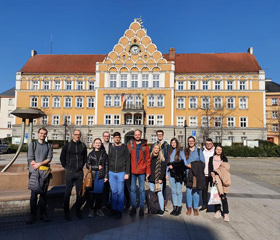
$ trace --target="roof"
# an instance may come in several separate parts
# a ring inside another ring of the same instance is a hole
[[[0,94],[0,97],[4,97],[7,96],[12,97],[10,96],[15,96],[15,87],[12,88]]]
[[[171,59],[169,54],[162,54],[169,61],[175,61],[175,73],[220,73],[227,72],[225,73],[257,72],[261,69],[254,55],[249,53],[220,53],[204,54],[193,53],[189,54],[175,54],[175,58]],[[95,73],[96,62],[102,62],[107,55],[37,55],[29,58],[29,59],[20,71],[24,73],[88,73]]]
[[[246,52],[247,53],[209,53],[203,54],[205,53],[200,54],[196,53],[184,54],[175,54],[175,59],[170,59],[168,54],[164,54],[164,57],[168,60],[175,61],[175,73],[219,73],[224,72],[228,73],[241,72],[258,72],[261,68],[258,63],[254,55]]]
[[[280,84],[277,83],[270,80],[266,80],[265,82],[265,86],[266,92],[280,92]]]

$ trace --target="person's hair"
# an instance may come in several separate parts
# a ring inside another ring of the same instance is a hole
[[[120,132],[114,132],[113,135],[113,137],[119,136],[120,138],[121,136]]]
[[[190,155],[190,148],[188,143],[188,147],[184,150],[186,151],[184,151],[186,159],[188,159]],[[188,141],[190,140],[188,139],[193,139],[195,143],[195,138],[193,136],[189,136],[187,140]]]
[[[174,160],[177,161],[179,160],[180,156],[180,149],[179,140],[178,142],[177,138],[172,138],[170,142],[169,153],[168,158],[168,162],[170,162],[170,155],[172,154],[173,150],[172,146],[171,145],[171,144],[174,140],[176,143],[176,150]]]
[[[222,160],[226,157],[225,156],[223,152],[223,147],[222,146],[218,144],[215,148],[214,155],[217,155],[216,151],[219,146],[222,150],[222,152],[220,156],[222,161],[224,161]]]
[[[213,144],[213,140],[210,138],[208,138],[204,141],[207,142],[212,142]]]
[[[139,133],[142,134],[142,131],[139,129],[137,129],[133,132],[135,133],[137,131],[141,132]]]
[[[108,131],[104,131],[102,135],[103,137],[104,135],[104,134],[108,133],[110,138],[110,133]]]
[[[99,138],[95,138],[93,142],[95,143],[97,139],[98,140],[102,143],[102,140]]]
[[[48,132],[48,130],[46,128],[42,127],[40,129],[39,127],[38,133],[42,130],[46,132],[47,134]]]
[[[157,130],[156,132],[156,136],[158,133],[162,133],[164,136],[164,131],[162,130]]]
[[[81,130],[77,129],[74,129],[73,131],[73,135],[75,131],[79,131],[80,135],[82,135]]]
[[[163,154],[161,150],[161,146],[160,145],[156,143],[156,145],[155,143],[152,149],[151,156],[155,155],[154,154],[154,150],[157,145],[159,148],[158,158],[162,161],[164,162],[165,160]]]

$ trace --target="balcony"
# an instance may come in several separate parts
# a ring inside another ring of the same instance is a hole
[[[135,111],[139,110],[144,111],[144,106],[141,104],[126,104],[126,102],[123,106],[123,111]]]

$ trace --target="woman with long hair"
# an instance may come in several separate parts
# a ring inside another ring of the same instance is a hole
[[[184,175],[185,168],[184,163],[185,157],[183,151],[180,151],[180,146],[178,141],[176,138],[172,138],[170,142],[169,154],[168,158],[167,169],[166,180],[169,180],[169,182],[171,189],[172,195],[173,209],[170,214],[176,216],[180,215],[181,214],[182,204],[182,186]]]
[[[156,143],[153,147],[151,154],[150,153],[151,159],[151,174],[149,177],[149,186],[151,191],[157,191],[157,194],[159,201],[161,211],[157,213],[159,216],[163,216],[164,212],[164,200],[162,192],[162,189],[163,185],[162,185],[165,174],[165,159],[162,153],[160,145]]]
[[[214,156],[210,157],[209,160],[209,173],[211,173],[212,181],[212,185],[218,181],[218,188],[222,203],[224,216],[224,221],[229,221],[229,211],[227,199],[228,187],[230,185],[226,184],[231,182],[230,181],[229,166],[227,157],[223,154],[223,150],[222,146],[218,145],[217,147],[216,145]],[[221,204],[217,204],[219,205],[215,205],[215,213],[214,217],[216,218],[220,218],[221,216]],[[219,180],[223,175],[223,181]]]
[[[189,180],[191,175],[193,175],[191,180],[187,182],[186,192],[187,204],[187,210],[186,215],[191,215],[192,211],[192,207],[193,205],[194,212],[194,216],[199,216],[198,210],[199,200],[199,193],[198,186],[193,186],[198,182],[197,175],[198,176],[202,175],[201,176],[199,180],[203,180],[204,182],[204,173],[205,161],[204,156],[202,150],[197,148],[195,145],[195,139],[193,136],[189,136],[191,137],[188,137],[188,146],[185,150],[185,160],[186,158],[185,164],[187,167],[187,180]],[[196,169],[195,173],[197,176],[196,175],[195,177],[195,181],[193,181],[194,177],[193,173]],[[193,170],[192,167],[196,167]]]

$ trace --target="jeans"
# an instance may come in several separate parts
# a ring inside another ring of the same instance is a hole
[[[224,195],[220,195],[223,208],[223,210],[224,214],[228,214],[229,212],[227,197],[226,196],[227,194],[225,193]],[[215,204],[215,212],[220,211],[221,211],[221,204],[217,204],[216,206]]]
[[[186,188],[187,192],[186,190],[187,206],[188,208],[192,208],[192,202],[194,206],[194,209],[198,209],[199,201],[199,190],[196,189]]]
[[[164,210],[164,205],[163,190],[163,184],[160,184],[161,188],[161,191],[157,192],[157,194],[159,202],[160,207],[163,212]],[[155,189],[155,183],[151,183],[151,182],[149,183],[150,191],[154,191]]]
[[[138,177],[139,186],[140,204],[140,208],[143,209],[144,209],[145,193],[145,174],[131,174],[131,186],[130,191],[131,189],[131,206],[134,208],[136,208],[136,194],[137,188],[136,183]]]
[[[203,206],[206,207],[208,206],[208,188],[210,180],[210,177],[206,176],[205,177],[205,187],[202,191],[202,194]]]
[[[171,189],[172,194],[172,198],[173,206],[176,206],[181,207],[182,205],[182,184],[181,182],[177,182],[176,183],[175,178],[171,177],[169,173],[169,181]]]
[[[82,203],[82,199],[79,195],[79,191],[82,189],[83,183],[83,171],[76,172],[72,171],[66,170],[66,188],[64,196],[64,212],[65,214],[69,214],[69,203],[72,189],[74,184],[75,184],[76,188],[76,213],[79,213]]]
[[[116,173],[109,171],[109,180],[112,193],[112,200],[113,210],[117,211],[122,212],[124,205],[124,180],[125,172],[122,172]]]

